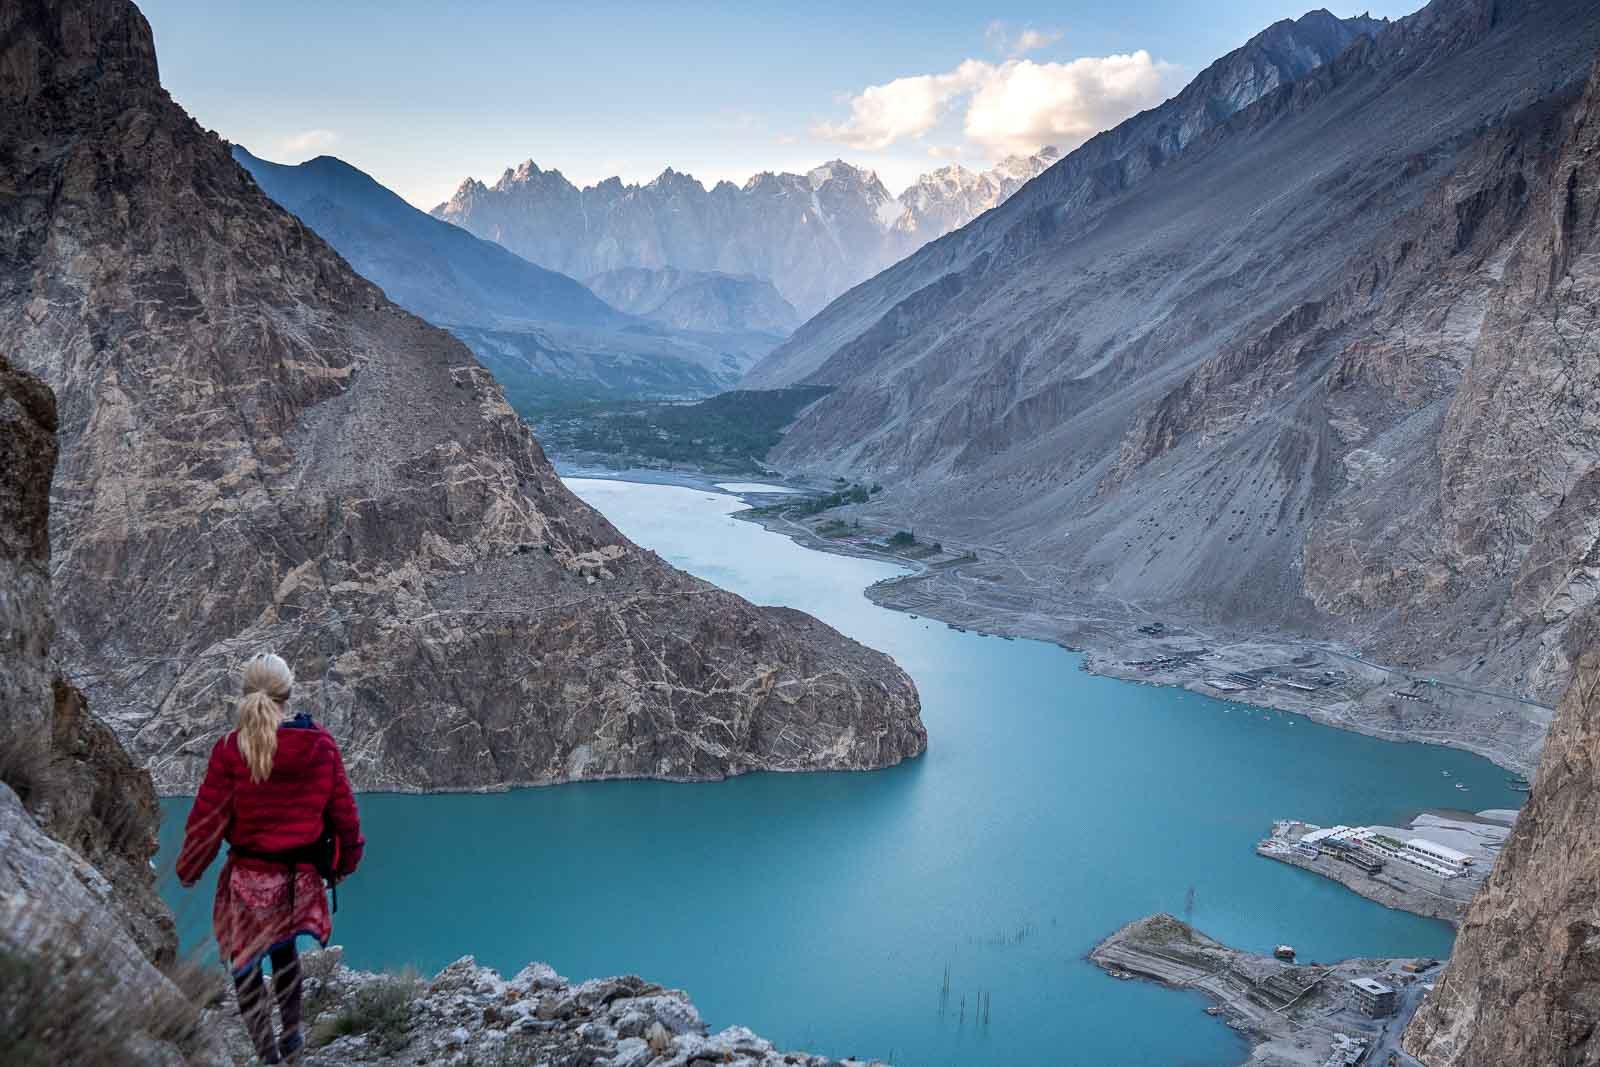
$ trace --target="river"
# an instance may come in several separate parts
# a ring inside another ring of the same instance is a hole
[[[369,852],[362,870],[341,888],[335,936],[353,966],[438,968],[467,953],[508,973],[537,958],[574,978],[632,972],[689,991],[712,1027],[741,1023],[786,1047],[928,1065],[1011,1063],[1217,1065],[1240,1062],[1246,1045],[1190,996],[1106,977],[1083,958],[1094,943],[1123,923],[1160,909],[1182,914],[1192,890],[1194,924],[1221,941],[1262,952],[1289,941],[1307,961],[1358,955],[1447,955],[1453,932],[1444,924],[1385,909],[1319,877],[1253,854],[1274,819],[1401,824],[1420,809],[1515,807],[1521,798],[1489,761],[1453,749],[1387,742],[1314,724],[1298,716],[1085,674],[1079,655],[1042,643],[982,636],[873,606],[861,590],[901,570],[888,564],[815,552],[729,515],[743,505],[731,494],[679,486],[574,478],[570,486],[632,538],[681,567],[758,602],[799,607],[896,659],[918,682],[930,743],[925,757],[882,772],[750,776],[719,783],[606,782],[480,795],[362,796]],[[162,884],[187,946],[204,941],[210,892],[178,890],[168,872]],[[188,799],[166,800],[162,870],[168,871]],[[976,1019],[978,994],[989,996],[988,1019]]]

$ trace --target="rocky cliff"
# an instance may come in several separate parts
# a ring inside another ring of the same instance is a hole
[[[54,674],[49,656],[53,628],[50,608],[48,519],[50,478],[56,458],[54,401],[48,387],[0,358],[0,746],[0,1008],[0,1057],[21,1067],[64,1062],[98,1063],[99,1038],[71,1014],[77,1007],[68,991],[99,1005],[103,1022],[122,1031],[116,1042],[129,1063],[168,1062],[171,1055],[202,1054],[215,1044],[192,1032],[199,1015],[160,969],[174,963],[176,940],[172,920],[156,894],[153,867],[159,816],[149,775],[134,767],[109,730],[91,715],[80,693]],[[100,998],[101,981],[139,988],[138,1005]],[[29,1001],[54,986],[63,993],[57,1003]],[[75,961],[81,952],[92,960],[84,966]],[[48,1032],[65,1021],[65,1032]]]
[[[1552,726],[1530,798],[1483,891],[1475,898],[1444,974],[1407,1029],[1404,1047],[1429,1067],[1498,1067],[1515,1063],[1589,1067],[1600,1063],[1600,842],[1600,656],[1592,652],[1585,656]]]
[[[555,170],[542,170],[531,160],[505,172],[493,186],[469,178],[432,214],[501,244],[533,262],[585,279],[629,268],[743,274],[770,281],[801,316],[809,316],[843,292],[926,243],[999,204],[1060,157],[1056,149],[1048,147],[1031,156],[1010,157],[986,172],[951,166],[925,176],[897,198],[892,198],[875,174],[836,160],[803,174],[764,172],[740,186],[724,181],[708,190],[692,177],[668,169],[650,183],[629,186],[614,178],[580,189]]]
[[[889,489],[873,506],[884,518],[1019,564],[1033,612],[1103,600],[1223,636],[1343,643],[1419,677],[1442,676],[1458,685],[1450,700],[1399,702],[1381,682],[1340,722],[1384,733],[1461,744],[1522,767],[1534,759],[1554,700],[1569,678],[1573,637],[1592,627],[1595,347],[1589,333],[1594,215],[1579,101],[1600,39],[1600,8],[1574,0],[1437,0],[1412,17],[1363,32],[1329,62],[1277,68],[1274,47],[1223,58],[1172,101],[1084,145],[999,208],[863,285],[809,322],[746,381],[832,385],[769,458],[783,468],[881,480]]]
[[[363,789],[463,789],[620,776],[714,778],[745,771],[877,767],[920,753],[925,743],[914,686],[890,661],[797,612],[757,607],[678,572],[625,538],[566,490],[489,375],[456,340],[393,306],[305,226],[266,197],[215,136],[200,129],[160,88],[149,25],[125,0],[37,1],[0,7],[0,348],[57,389],[61,446],[52,519],[59,657],[162,790],[191,788],[231,714],[232,673],[241,656],[268,646],[290,657],[303,680],[295,698],[342,738],[354,781]]]

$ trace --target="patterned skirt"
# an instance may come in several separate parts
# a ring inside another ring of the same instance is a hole
[[[298,865],[291,874],[289,867],[229,859],[219,874],[213,913],[213,928],[221,953],[235,976],[246,974],[271,950],[293,942],[300,935],[311,936],[325,948],[331,935],[331,918],[323,882],[312,865]]]

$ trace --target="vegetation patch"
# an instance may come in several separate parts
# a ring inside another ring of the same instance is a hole
[[[91,937],[80,931],[65,931],[34,952],[0,945],[0,1062],[9,1067],[55,1067],[61,1063],[90,1067],[119,1067],[130,1062],[130,1047],[149,1042],[168,1044],[184,1057],[193,1055],[200,1047],[203,1002],[191,997],[195,990],[133,988],[107,973]]]
[[[775,390],[735,390],[692,403],[636,401],[630,402],[594,402],[537,407],[512,394],[512,403],[533,427],[549,453],[564,457],[600,457],[614,463],[644,466],[675,466],[730,473],[764,473],[764,457],[780,441],[783,431],[802,409],[828,393],[828,388],[807,386]]]
[[[381,1053],[392,1053],[404,1047],[409,1041],[408,1029],[418,992],[418,977],[414,971],[408,969],[398,974],[385,975],[355,991],[342,1002],[336,1011],[317,1020],[311,1031],[311,1045],[319,1047],[345,1036],[367,1035],[372,1045]]]

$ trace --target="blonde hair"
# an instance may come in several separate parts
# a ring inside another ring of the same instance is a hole
[[[294,682],[293,674],[285,660],[273,653],[260,653],[250,658],[242,668],[243,696],[238,707],[238,745],[250,770],[252,782],[263,782],[270,776],[277,745],[277,730]]]

